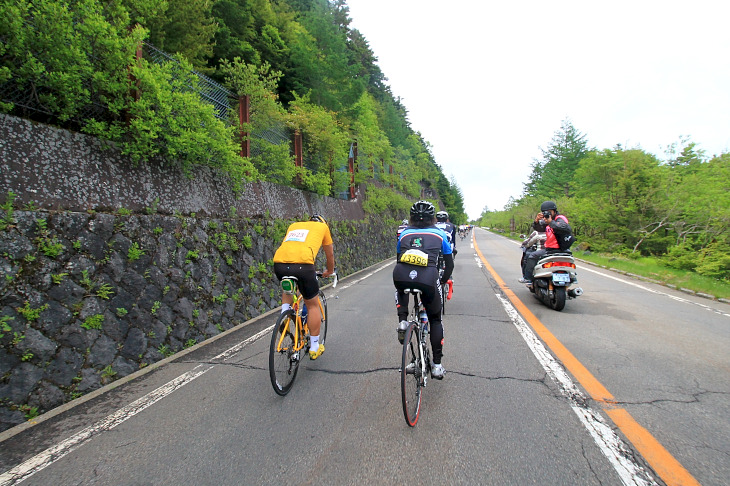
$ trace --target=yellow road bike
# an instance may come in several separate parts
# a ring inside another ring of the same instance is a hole
[[[307,355],[310,347],[310,336],[307,321],[308,314],[304,302],[304,298],[298,290],[297,279],[291,276],[282,278],[281,285],[284,292],[296,295],[292,308],[282,313],[278,318],[273,330],[270,347],[269,358],[269,368],[271,383],[276,393],[283,396],[289,392],[295,380],[301,360]],[[320,288],[318,298],[322,318],[319,341],[320,345],[325,345],[328,320],[326,296]],[[337,285],[337,275],[333,273],[334,281],[333,287]],[[322,272],[317,272],[317,279],[322,278]]]

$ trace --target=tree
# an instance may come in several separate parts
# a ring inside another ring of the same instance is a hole
[[[626,150],[611,150],[607,149],[600,152],[592,152],[581,161],[573,182],[576,188],[576,196],[581,202],[575,206],[584,208],[577,219],[586,225],[598,230],[604,238],[622,244],[635,251],[649,238],[672,223],[675,210],[675,202],[668,195],[668,186],[667,167],[661,167],[655,156],[638,149]],[[665,244],[658,251],[667,250]]]
[[[556,131],[550,144],[547,149],[542,149],[542,160],[535,160],[532,166],[532,171],[527,182],[524,186],[524,194],[530,196],[541,196],[547,198],[554,198],[558,196],[573,197],[575,190],[572,184],[574,174],[580,162],[587,154],[587,144],[585,135],[576,130],[570,121],[566,119],[562,122],[560,130]]]
[[[213,54],[213,47],[214,39],[218,26],[214,19],[212,11],[213,1],[209,0],[166,0],[156,12],[156,14],[136,19],[150,30],[149,41],[158,48],[170,53],[181,55],[191,62],[195,69],[207,74],[213,73],[215,69],[208,67],[208,60]]]

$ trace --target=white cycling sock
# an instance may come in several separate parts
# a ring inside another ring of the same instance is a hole
[[[293,307],[289,304],[282,304],[282,307],[281,312],[283,313],[292,308]]]
[[[310,336],[310,351],[316,352],[318,350],[319,346],[319,336]]]

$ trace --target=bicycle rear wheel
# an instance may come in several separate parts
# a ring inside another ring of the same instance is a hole
[[[296,377],[301,359],[301,352],[294,352],[294,338],[296,331],[295,312],[290,309],[280,315],[274,327],[270,346],[269,361],[269,368],[271,383],[276,393],[282,396],[286,395],[290,390]]]
[[[420,413],[421,397],[421,393],[423,381],[422,357],[420,349],[417,329],[415,323],[410,323],[405,333],[403,345],[402,357],[401,376],[402,405],[405,419],[408,425],[412,427],[416,425]]]

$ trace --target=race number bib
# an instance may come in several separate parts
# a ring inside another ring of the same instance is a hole
[[[428,265],[428,256],[425,252],[418,250],[414,249],[410,249],[403,253],[400,258],[400,262],[424,267]]]
[[[292,241],[300,242],[304,242],[310,230],[304,229],[296,229],[298,230],[293,230],[289,232],[284,240],[285,242]]]

